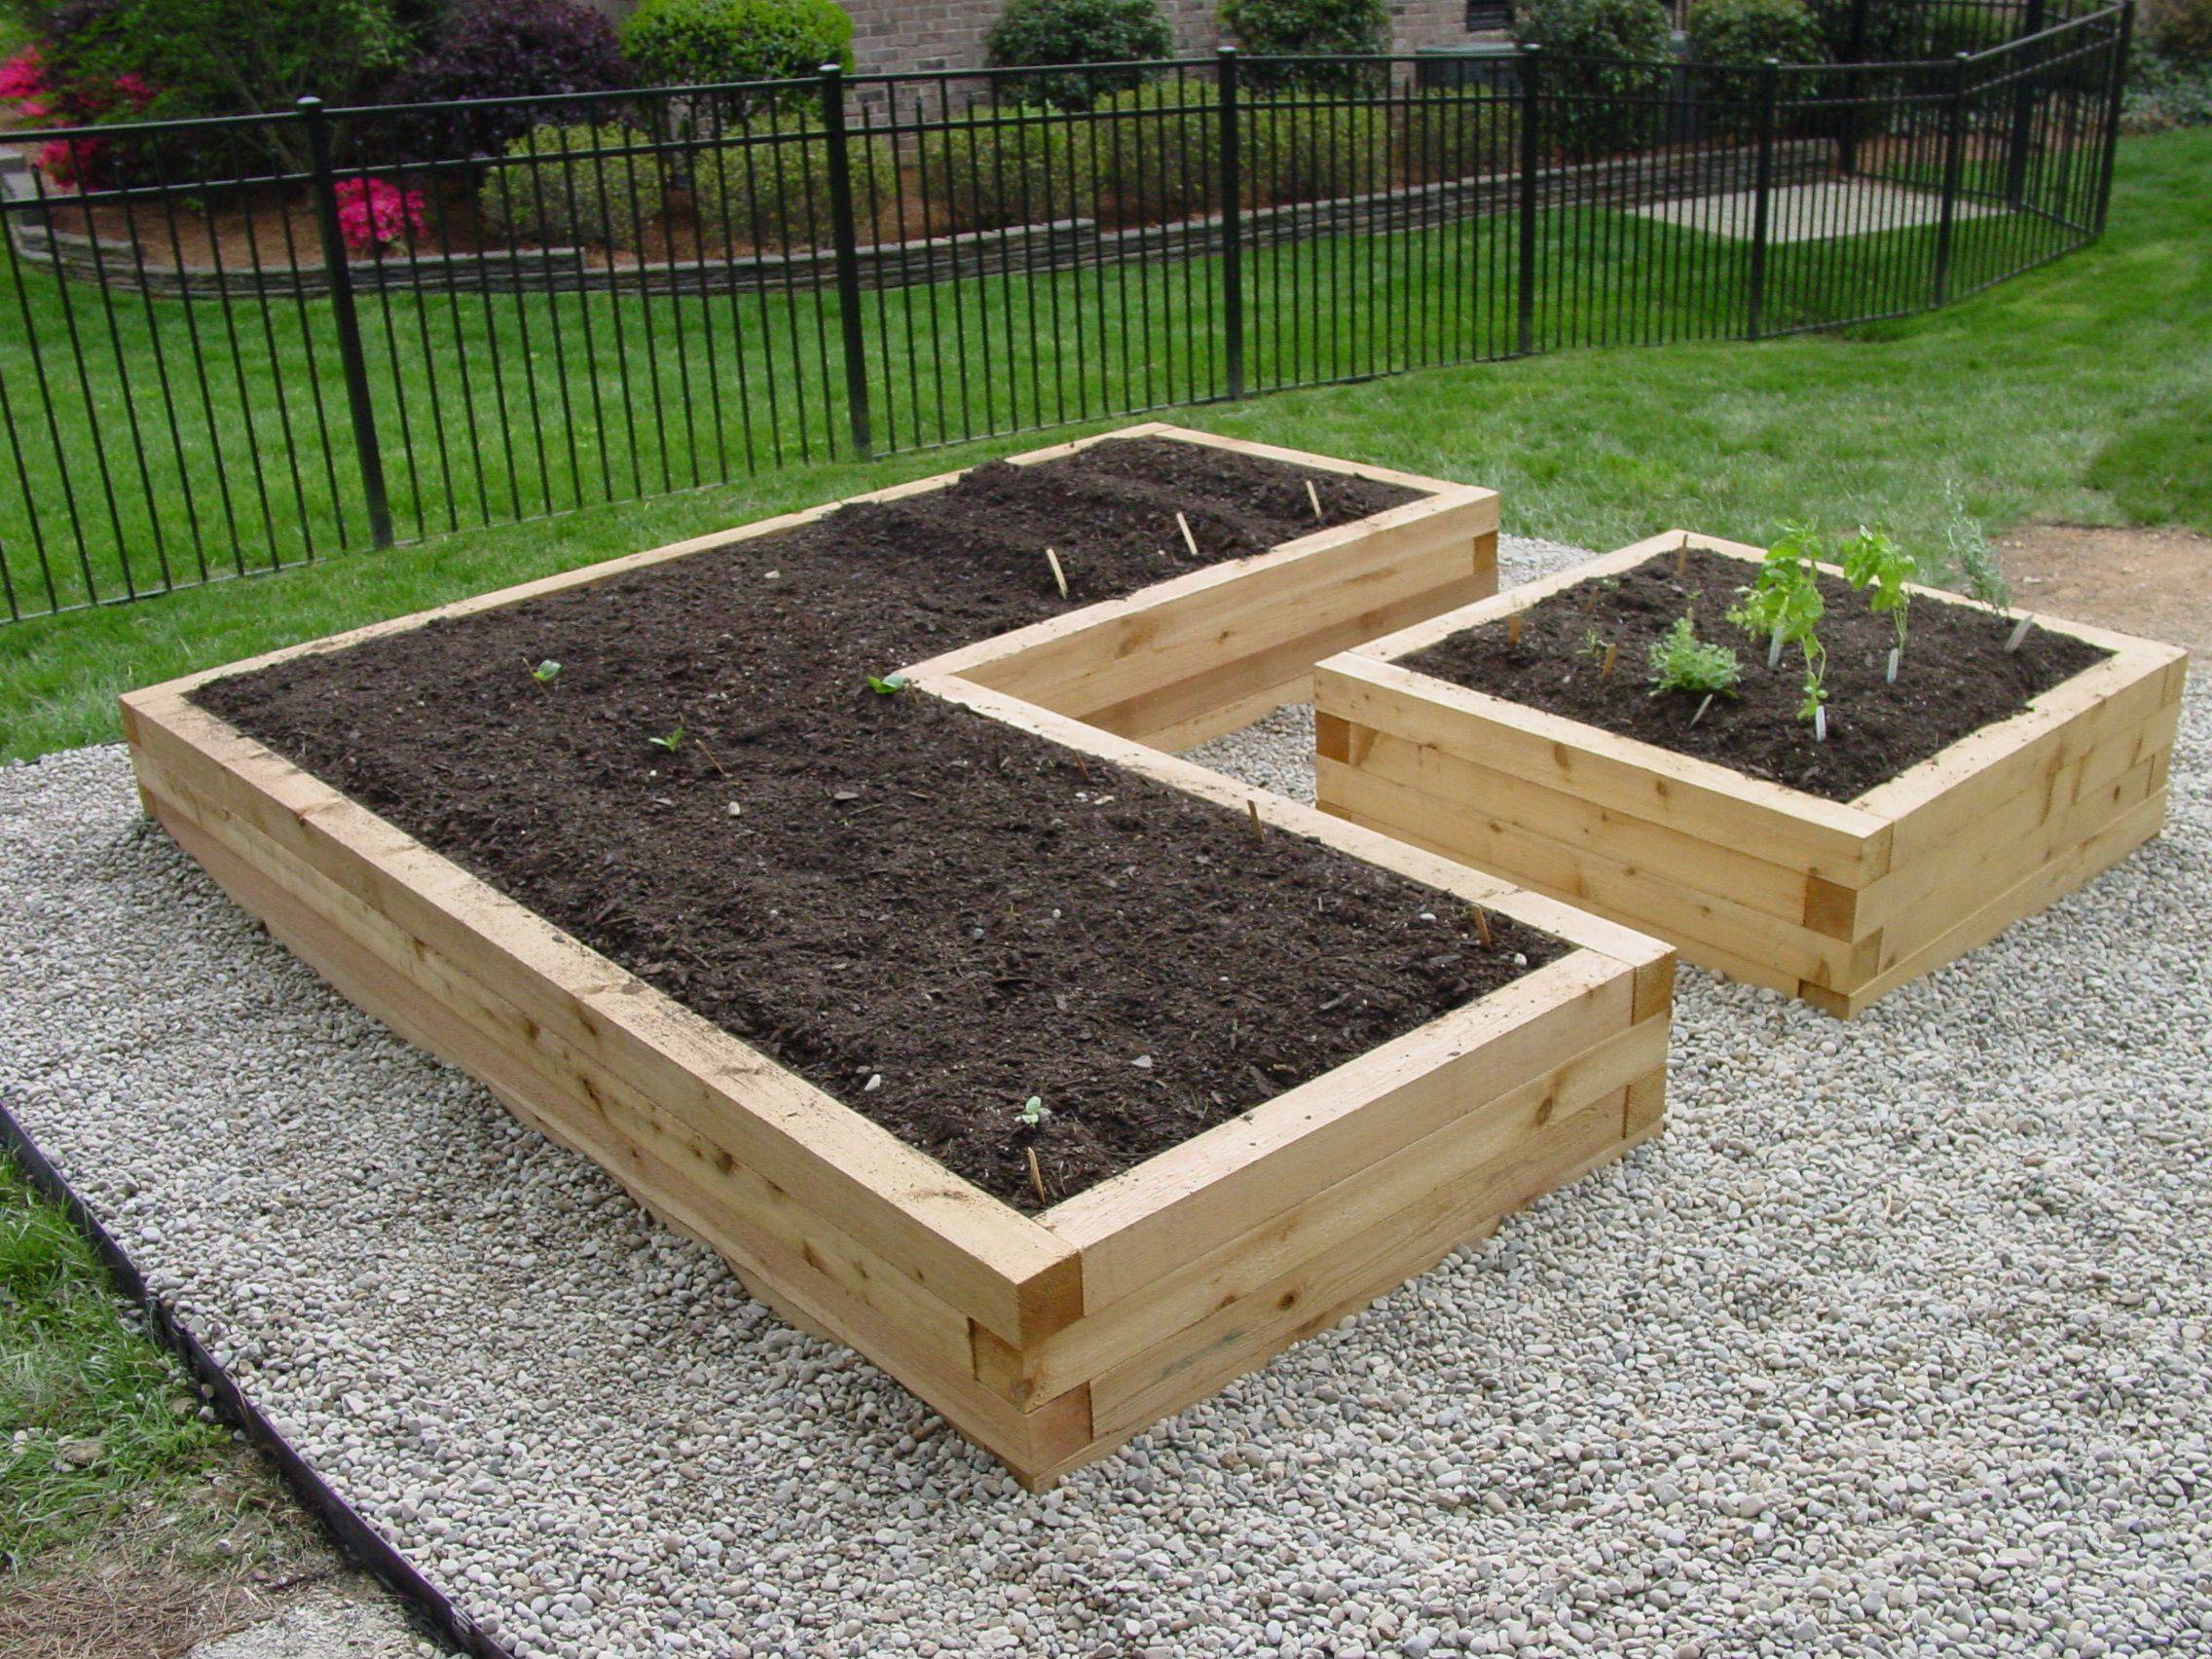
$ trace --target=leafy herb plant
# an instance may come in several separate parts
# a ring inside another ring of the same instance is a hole
[[[1814,721],[1817,737],[1825,740],[1826,692],[1825,684],[1825,648],[1818,637],[1818,625],[1825,611],[1816,571],[1819,547],[1817,534],[1805,526],[1792,526],[1770,549],[1753,583],[1739,591],[1739,603],[1728,612],[1729,620],[1769,643],[1768,666],[1777,665],[1785,645],[1796,644],[1804,658],[1806,677],[1798,718]]]
[[[1873,613],[1891,615],[1896,631],[1896,644],[1889,656],[1886,678],[1895,682],[1906,641],[1910,595],[1908,584],[1919,575],[1918,562],[1884,534],[1862,527],[1856,537],[1843,550],[1840,562],[1846,577],[1854,587],[1867,593]]]
[[[896,672],[886,677],[865,676],[868,689],[878,695],[893,696],[907,688],[908,682],[903,674]]]
[[[551,684],[557,680],[562,671],[562,664],[547,657],[530,671],[533,679],[541,684]]]
[[[1693,617],[1687,614],[1677,619],[1666,636],[1649,646],[1649,679],[1654,698],[1669,692],[1685,692],[1710,696],[1722,693],[1733,694],[1742,673],[1738,655],[1730,645],[1698,640]]]

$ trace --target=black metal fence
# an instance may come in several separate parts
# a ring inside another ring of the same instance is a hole
[[[0,598],[11,620],[287,566],[334,552],[724,482],[792,462],[902,451],[1106,416],[1583,345],[1774,335],[1926,310],[2083,244],[2103,228],[2130,10],[2120,6],[2044,27],[2043,1],[1940,0],[2010,18],[2015,39],[1942,60],[1747,69],[1516,55],[1508,73],[1436,83],[1415,59],[1210,59],[1063,74],[903,75],[331,111],[10,134],[0,183]]]

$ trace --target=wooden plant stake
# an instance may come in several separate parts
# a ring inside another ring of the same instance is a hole
[[[1048,546],[1045,550],[1045,554],[1060,596],[1064,601],[1070,597],[1069,587],[1062,565],[1053,548]]]
[[[1486,910],[1480,904],[1470,905],[1470,915],[1482,945],[1486,949],[1494,947],[1494,938],[1493,931]]]
[[[1714,694],[1709,693],[1701,701],[1693,715],[1689,724],[1693,728],[1702,719],[1713,704]]]
[[[1684,579],[1686,572],[1686,563],[1690,545],[1685,541],[1678,549],[1676,563],[1675,577],[1677,582]]]
[[[1176,514],[1176,522],[1192,557],[1197,560],[1202,557],[1185,513],[1179,510]]]
[[[1613,676],[1617,660],[1618,648],[1617,642],[1609,642],[1606,646],[1601,669],[1601,683],[1609,684]]]
[[[2033,616],[2022,616],[2017,623],[2008,641],[2005,648],[2008,653],[2016,652],[2023,643],[2032,625]]]
[[[1326,518],[1318,496],[1314,480],[1307,479],[1306,487],[1315,519],[1320,522]]]
[[[1506,642],[1509,649],[1518,647],[1520,641],[1525,612],[1516,611],[1508,618],[1507,625]]]
[[[1767,666],[1772,669],[1778,666],[1785,641],[1784,624],[1778,623],[1775,627],[1771,636]]]
[[[1256,840],[1264,840],[1265,829],[1259,811],[1255,797],[1248,797],[1247,802],[1251,827]]]
[[[1032,1181],[1040,1202],[1049,1206],[1050,1202],[1037,1152],[1033,1144],[1024,1148]]]

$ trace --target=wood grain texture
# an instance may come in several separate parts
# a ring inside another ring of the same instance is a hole
[[[1689,545],[1754,562],[1759,549],[1677,530],[1323,662],[1315,670],[1318,801],[1324,809],[1670,940],[1688,960],[1849,1015],[2084,880],[2140,843],[2162,789],[2178,723],[2187,656],[2177,648],[2043,616],[2041,626],[2079,637],[2112,653],[2003,720],[1994,721],[1847,804],[1824,799],[1411,671],[1398,659],[1546,598]]]
[[[233,896],[339,990],[403,1036],[476,1076],[519,1119],[598,1162],[668,1225],[721,1251],[752,1292],[794,1322],[851,1344],[1033,1487],[1048,1484],[1400,1282],[1532,1197],[1654,1132],[1662,1105],[1674,956],[1665,943],[1306,806],[1257,792],[1135,740],[1194,740],[1307,691],[1316,658],[1360,636],[1489,591],[1494,583],[1495,498],[1489,492],[1146,424],[1134,429],[1417,487],[1430,499],[1047,625],[1050,644],[1113,731],[940,668],[916,677],[917,688],[1227,806],[1551,932],[1574,947],[1566,957],[1035,1219],[1018,1214],[189,701],[201,675],[125,697],[124,720],[146,805]],[[274,653],[259,664],[573,587],[820,518],[836,502]],[[875,493],[893,499],[945,487],[957,472]],[[1093,437],[1013,459],[1030,464],[1102,440]],[[976,656],[996,663],[1013,635]],[[1126,646],[1101,665],[1094,645]]]

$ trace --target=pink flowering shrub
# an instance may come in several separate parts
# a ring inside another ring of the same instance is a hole
[[[127,71],[108,80],[90,79],[59,89],[51,80],[36,47],[0,63],[0,102],[15,102],[28,121],[35,125],[83,126],[113,118],[127,119],[144,114],[154,102],[159,91],[137,71]],[[97,139],[56,140],[42,145],[36,153],[37,166],[57,185],[70,190],[106,183],[111,158],[108,145]]]
[[[421,191],[402,191],[386,180],[354,178],[338,183],[334,190],[340,231],[350,251],[357,256],[389,246],[405,237],[420,236],[424,228],[424,199]]]
[[[49,87],[38,51],[34,46],[0,63],[0,100],[19,105],[25,115],[35,119],[48,113],[42,99]]]

